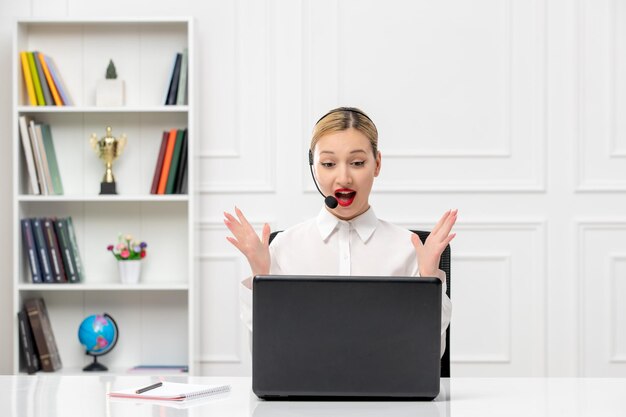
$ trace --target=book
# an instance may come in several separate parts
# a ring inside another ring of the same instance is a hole
[[[38,50],[33,52],[33,57],[41,86],[42,91],[44,98],[44,105],[53,105],[54,101],[44,73],[43,68],[39,59],[39,54]]]
[[[168,131],[164,131],[162,137],[159,153],[158,155],[152,182],[150,194],[157,194],[159,182],[163,164],[163,160],[165,155],[165,152],[169,135]]]
[[[182,59],[179,80],[177,91],[176,105],[185,105],[187,102],[187,83],[188,61],[188,49],[184,48],[182,55]]]
[[[23,75],[27,93],[28,101],[30,105],[35,106],[37,105],[37,99],[35,93],[32,76],[30,70],[27,53],[26,51],[20,51],[20,57]]]
[[[41,193],[38,181],[33,150],[28,127],[30,120],[23,116],[19,116],[20,135],[23,149],[30,182],[30,189],[33,194],[38,195]]]
[[[25,300],[24,304],[32,330],[41,365],[43,371],[50,372],[55,371],[61,368],[62,364],[55,338],[52,329],[48,313],[43,298],[33,298]]]
[[[84,282],[84,272],[80,256],[79,248],[77,242],[72,217],[67,217],[65,221],[68,233],[72,254],[74,257],[74,264],[75,264],[79,282]]]
[[[29,219],[25,218],[20,220],[21,225],[24,250],[25,255],[26,255],[31,272],[31,279],[33,283],[39,283],[43,282],[38,255],[31,223]]]
[[[176,176],[178,171],[178,167],[180,162],[182,145],[185,134],[185,130],[177,130],[176,139],[174,150],[172,155],[171,164],[166,185],[165,194],[173,194],[175,190]]]
[[[50,125],[48,124],[41,124],[40,131],[41,131],[44,148],[46,154],[48,165],[48,169],[50,176],[53,194],[60,195],[64,195],[63,187],[60,175],[59,167],[54,146]]]
[[[33,374],[41,369],[41,367],[32,332],[28,316],[25,310],[20,310],[17,315],[18,317],[18,324],[21,364],[20,369],[24,369],[29,374]]]
[[[76,269],[74,257],[71,251],[71,246],[67,229],[66,219],[55,219],[53,223],[59,245],[59,249],[63,262],[67,280],[71,283],[75,283],[79,281],[78,275]]]
[[[42,195],[48,195],[49,193],[47,188],[47,184],[44,171],[42,155],[43,150],[43,146],[39,147],[39,142],[36,134],[34,121],[31,119],[28,127],[35,163],[40,190]]]
[[[175,372],[179,372],[183,373],[188,372],[188,365],[138,365],[129,369],[128,372],[135,373],[148,373],[152,374],[166,372],[170,373]]]
[[[147,383],[146,386],[108,392],[109,397],[118,398],[127,398],[162,401],[183,401],[203,398],[226,393],[230,391],[230,385],[204,385],[181,383],[165,381],[153,385],[161,384],[160,386],[140,392],[152,386]]]
[[[182,54],[177,52],[176,56],[176,60],[172,77],[170,83],[169,91],[168,93],[166,105],[174,105],[176,104],[178,84],[179,82],[180,72],[182,61]]]
[[[175,145],[177,134],[177,129],[172,129],[169,133],[168,141],[163,163],[163,167],[161,172],[157,194],[165,194],[166,187],[173,153]]]
[[[38,146],[39,147],[41,156],[45,182],[46,182],[46,189],[48,190],[48,194],[51,195],[56,194],[54,191],[52,181],[48,159],[48,154],[47,154],[43,139],[43,134],[41,128],[41,124],[34,124],[34,130]]]
[[[54,82],[62,101],[64,105],[69,106],[74,105],[68,90],[58,70],[54,61],[50,56],[44,55],[44,59],[46,62],[52,78]]]
[[[38,257],[40,261],[42,278],[44,283],[54,283],[52,271],[44,232],[43,225],[40,219],[34,218],[31,219],[32,229],[34,234]]]
[[[182,184],[184,175],[187,168],[188,136],[187,129],[185,129],[185,133],[183,137],[183,143],[181,151],[181,160],[179,164],[178,171],[176,175],[176,182],[174,192],[176,194],[182,194]]]
[[[50,257],[54,282],[58,283],[67,282],[67,279],[63,262],[56,234],[54,228],[52,219],[44,218],[42,222],[44,230],[44,234],[46,243]]]
[[[31,75],[37,100],[37,105],[41,106],[45,104],[43,93],[38,74],[35,62],[33,52],[27,52],[27,56]]]
[[[63,104],[62,100],[60,97],[53,79],[50,72],[43,53],[39,52],[36,57],[39,61],[41,65],[46,81],[50,89],[51,95],[52,95],[53,103],[49,103],[58,106],[62,106]]]

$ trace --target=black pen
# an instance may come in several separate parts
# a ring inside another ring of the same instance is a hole
[[[159,387],[163,385],[163,382],[159,382],[154,384],[153,384],[143,388],[141,388],[135,391],[136,394],[140,394],[145,392]]]

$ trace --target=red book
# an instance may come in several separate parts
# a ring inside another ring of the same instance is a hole
[[[154,174],[150,194],[157,194],[160,177],[160,174],[162,170],[164,157],[169,135],[168,131],[164,131],[163,134],[160,149],[158,156]]]
[[[170,130],[166,149],[164,158],[162,171],[160,176],[158,190],[157,194],[165,194],[166,187],[173,153],[176,140],[177,133],[177,129]]]

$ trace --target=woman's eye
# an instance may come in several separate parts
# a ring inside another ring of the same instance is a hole
[[[366,161],[354,161],[352,164],[355,166],[359,167],[364,166],[365,162]]]
[[[328,168],[330,168],[334,166],[334,163],[332,162],[322,162],[320,163],[323,167]]]

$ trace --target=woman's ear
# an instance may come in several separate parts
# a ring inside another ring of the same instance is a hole
[[[379,151],[377,151],[376,162],[376,166],[374,175],[376,178],[379,174],[381,167],[381,157],[382,159],[381,152]]]

